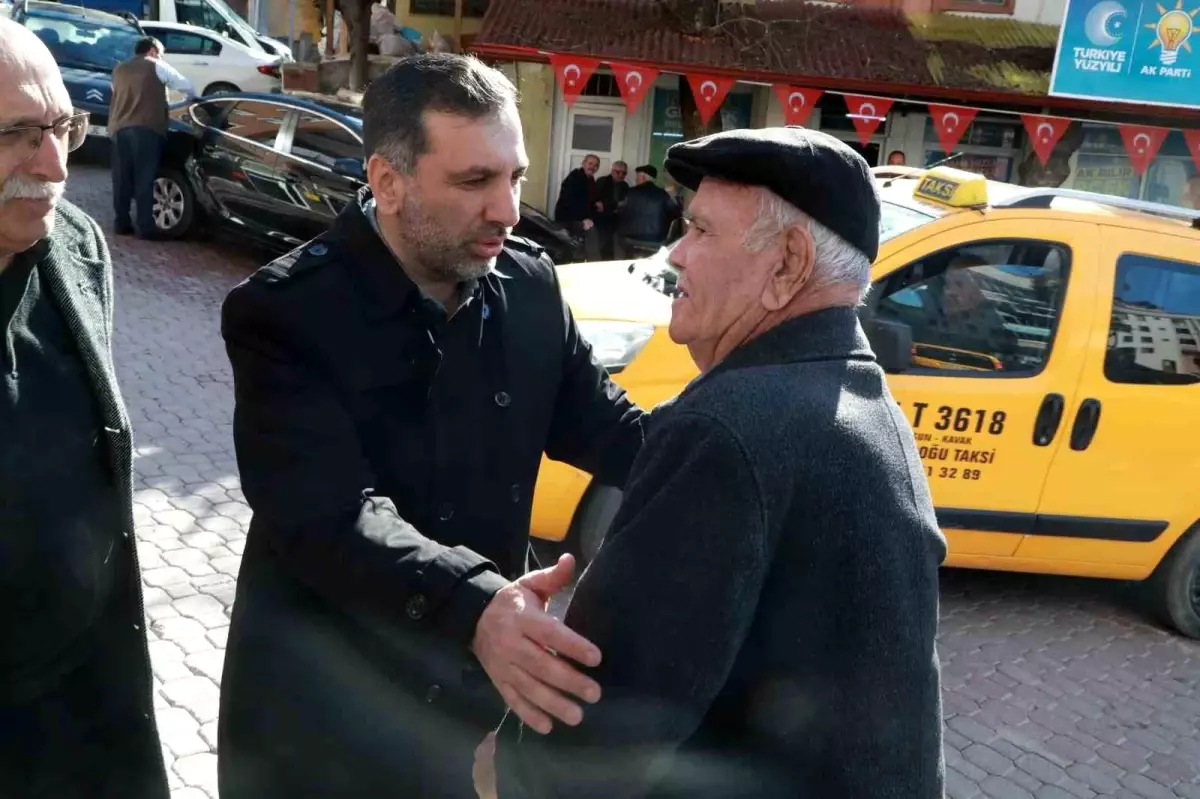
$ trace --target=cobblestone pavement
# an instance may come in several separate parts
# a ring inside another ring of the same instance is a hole
[[[974,797],[1060,799],[1102,797],[1200,797],[1200,645],[1167,633],[1140,609],[1130,589],[1094,581],[948,571],[944,573],[940,648],[945,688],[947,795],[953,799]],[[216,724],[218,691],[230,609],[250,511],[240,490],[231,438],[231,379],[218,328],[218,306],[228,290],[251,272],[262,258],[240,246],[210,240],[155,244],[111,236],[117,287],[117,367],[136,433],[135,500],[160,727],[175,799],[216,797]],[[96,166],[74,166],[67,194],[105,226],[110,223],[108,173]]]

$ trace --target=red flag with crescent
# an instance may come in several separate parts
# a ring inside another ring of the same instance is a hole
[[[1046,166],[1056,145],[1069,128],[1072,121],[1068,119],[1029,114],[1022,114],[1021,118],[1033,149],[1037,155],[1042,165]]]
[[[592,75],[600,64],[600,60],[572,54],[549,54],[550,61],[555,71],[556,77],[562,90],[566,104],[570,106],[581,93]]]
[[[928,106],[942,150],[949,156],[961,140],[977,113],[979,109],[963,107],[929,104]]]
[[[1156,156],[1158,151],[1170,130],[1148,126],[1123,124],[1118,126],[1122,138],[1129,156],[1131,164],[1139,175],[1144,175]]]
[[[1189,151],[1195,163],[1198,171],[1200,168],[1200,130],[1185,130],[1183,133]]]
[[[646,95],[650,93],[655,81],[660,73],[659,69],[652,67],[610,63],[612,69],[615,76],[628,113],[633,114]]]
[[[871,138],[884,120],[894,101],[890,99],[852,95],[845,95],[844,99],[849,110],[848,116],[852,121],[861,143],[865,146],[869,144]]]
[[[806,126],[816,104],[823,94],[823,90],[815,89],[807,89],[785,84],[773,84],[773,89],[783,107],[786,125]]]
[[[736,79],[703,74],[688,73],[687,77],[702,123],[706,125],[721,106],[726,96],[736,83]]]

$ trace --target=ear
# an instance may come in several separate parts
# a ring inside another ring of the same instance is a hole
[[[367,161],[367,180],[369,184],[379,212],[385,215],[397,215],[403,206],[407,187],[407,176],[400,174],[388,161],[378,154],[372,154]]]
[[[762,299],[763,306],[770,311],[778,311],[788,306],[797,294],[810,282],[815,264],[815,248],[813,239],[806,227],[800,224],[793,224],[781,232],[782,258],[773,266],[763,290]]]

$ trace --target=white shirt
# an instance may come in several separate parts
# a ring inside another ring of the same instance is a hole
[[[188,100],[193,99],[196,95],[193,84],[184,76],[174,68],[161,59],[154,59],[157,77],[164,85],[173,90],[183,93]]]

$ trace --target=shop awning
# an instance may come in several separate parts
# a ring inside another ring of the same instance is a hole
[[[980,17],[944,14],[906,14],[890,9],[783,1],[762,5],[772,14],[769,18],[747,6],[742,18],[724,19],[716,29],[691,36],[659,0],[491,0],[482,28],[470,50],[486,57],[515,60],[544,60],[547,52],[573,53],[610,61],[645,64],[676,72],[699,68],[747,81],[784,82],[837,90],[878,93],[980,104],[1004,104],[1050,108],[1102,108],[1123,116],[1154,117],[1195,116],[1158,108],[1088,102],[1047,96],[1059,27],[1018,21],[1007,17]]]

